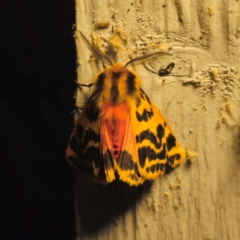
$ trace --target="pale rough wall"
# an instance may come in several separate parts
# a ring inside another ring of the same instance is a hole
[[[112,34],[112,27],[119,26],[124,33],[130,37],[128,42],[123,51],[126,55],[121,62],[125,63],[129,58],[136,56],[134,51],[140,55],[146,51],[144,43],[162,43],[162,48],[166,50],[172,45],[171,56],[159,56],[146,62],[145,66],[139,64],[135,68],[142,78],[143,88],[168,120],[182,146],[197,152],[198,156],[192,159],[192,164],[184,163],[169,175],[161,177],[155,181],[136,188],[116,181],[106,187],[98,185],[76,175],[76,207],[78,239],[121,240],[144,239],[178,239],[229,239],[233,240],[240,239],[240,125],[240,89],[239,85],[240,39],[240,1],[232,0],[193,1],[185,0],[172,1],[156,0],[129,1],[115,0],[76,0],[76,45],[79,65],[77,69],[78,83],[91,83],[94,75],[101,70],[101,65],[89,60],[91,53],[77,32],[81,30],[90,41],[92,32],[108,39]],[[175,62],[173,76],[160,77],[149,70],[157,70],[171,62]],[[82,105],[88,90],[84,94],[81,90],[77,92],[77,105]],[[110,26],[103,30],[96,30],[95,25],[101,22],[110,22]]]

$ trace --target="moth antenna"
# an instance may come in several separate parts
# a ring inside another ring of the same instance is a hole
[[[100,59],[104,62],[105,59],[105,63],[112,66],[113,64],[110,58],[105,54],[104,54],[99,50],[93,46],[81,31],[79,31],[85,42],[91,51],[96,57]]]
[[[74,113],[80,114],[80,110],[81,111],[84,109],[82,107],[74,106],[73,108],[73,112],[72,110],[71,114],[76,114]]]
[[[139,57],[134,58],[127,62],[124,67],[126,68],[127,66],[128,65],[136,61],[145,59],[146,58],[152,57],[152,56],[160,54],[165,55],[172,55],[172,54],[160,51],[156,51],[156,52],[149,53]]]

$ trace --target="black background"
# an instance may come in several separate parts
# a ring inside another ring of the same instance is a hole
[[[25,0],[6,0],[0,2],[0,139],[0,143],[1,209],[1,239],[43,239],[75,239],[75,230],[73,172],[66,162],[64,155],[69,136],[73,126],[73,117],[71,113],[74,103],[73,97],[75,74],[75,46],[73,36],[73,25],[75,20],[74,1],[64,0],[39,1]]]

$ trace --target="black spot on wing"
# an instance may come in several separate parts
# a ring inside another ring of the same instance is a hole
[[[181,157],[181,155],[179,154],[175,154],[167,158],[166,171],[165,173],[168,174],[175,168],[173,167],[175,162],[175,161],[179,161]]]
[[[105,170],[108,170],[113,169],[114,164],[113,163],[113,159],[112,154],[110,150],[108,150],[103,154],[102,158],[104,165]]]
[[[149,162],[159,159],[159,160],[163,160],[166,159],[167,155],[166,154],[166,148],[164,143],[162,150],[159,152],[157,152],[149,146],[145,146],[141,147],[138,149],[138,153],[140,165],[143,169],[146,161],[148,158]]]
[[[139,122],[140,120],[140,122],[143,121],[147,122],[153,115],[153,111],[151,111],[153,110],[149,111],[145,109],[144,110],[142,114],[141,114],[138,112],[136,112],[136,116]]]
[[[175,145],[176,147],[176,141],[175,137],[171,134],[169,134],[169,137],[168,135],[166,142],[167,140],[167,148],[169,152]]]
[[[140,98],[136,98],[136,103],[135,101],[136,107],[137,108],[140,106],[141,102]]]
[[[157,171],[161,171],[164,172],[165,170],[165,166],[166,164],[161,163],[157,163],[156,165],[156,169]]]
[[[90,141],[93,142],[98,143],[99,145],[100,141],[100,134],[95,131],[91,130],[93,129],[87,129],[89,130],[85,130],[84,133],[81,138],[81,149],[86,149]],[[78,130],[78,133],[82,132],[81,131],[80,127]]]
[[[174,165],[175,160],[176,161],[179,161],[181,157],[181,155],[179,154],[175,154],[169,157],[168,158],[168,162],[170,165]]]
[[[135,91],[136,90],[135,85],[135,75],[133,73],[129,72],[127,78],[127,93],[130,95],[132,95]]]
[[[137,164],[133,161],[132,156],[131,154],[124,150],[125,151],[122,151],[119,159],[118,164],[121,169],[125,171],[130,170],[134,170],[135,174],[133,178],[131,179],[135,180],[134,179],[136,180],[139,176],[140,178],[140,173],[139,173]]]
[[[161,148],[161,143],[162,145],[161,140],[159,143],[155,135],[148,129],[144,131],[143,131],[138,135],[136,137],[136,141],[137,143],[141,143],[143,141],[147,139],[148,140],[152,143],[154,144],[157,149]]]
[[[165,129],[164,128],[160,123],[157,127],[157,136],[159,140],[160,138],[160,141],[163,137],[165,133]]]
[[[151,173],[162,171],[160,172],[165,172],[165,168],[166,164],[160,163],[158,163],[151,166],[152,167],[147,167],[146,170],[148,173],[151,172],[153,172]]]
[[[166,163],[165,170],[165,174],[168,174],[174,169],[171,165],[167,164]]]
[[[132,159],[131,153],[130,155],[127,151],[123,150],[125,151],[122,151],[118,161],[118,164],[122,170],[131,170],[133,167],[132,166],[134,163]]]
[[[136,137],[136,142],[139,143],[140,143],[145,140],[149,140],[150,142],[154,144],[157,149],[160,149],[162,145],[162,139],[164,135],[164,131],[165,132],[163,127],[160,123],[157,127],[157,138],[155,134],[148,129],[144,131],[143,131],[138,135]]]
[[[140,112],[136,111],[136,116],[139,122],[140,121],[148,121],[153,115],[153,111],[151,107],[151,103],[149,98],[148,97],[141,88],[140,91],[140,99],[137,99],[136,104],[137,109],[140,106],[142,101],[147,101],[149,106],[150,110],[145,109],[144,108],[143,113],[138,113]]]
[[[119,162],[118,163],[121,168],[121,169],[126,170],[130,170],[132,169],[134,164],[136,165],[133,161],[132,156],[131,154],[124,150],[121,153],[119,160]]]

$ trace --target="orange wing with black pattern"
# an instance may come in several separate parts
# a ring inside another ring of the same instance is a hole
[[[136,107],[131,109],[131,119],[138,155],[138,169],[141,176],[149,180],[152,180],[176,167],[178,165],[185,159],[185,151],[182,149],[168,123],[164,117],[156,107],[154,103],[150,100],[142,89],[140,95],[140,100]]]

